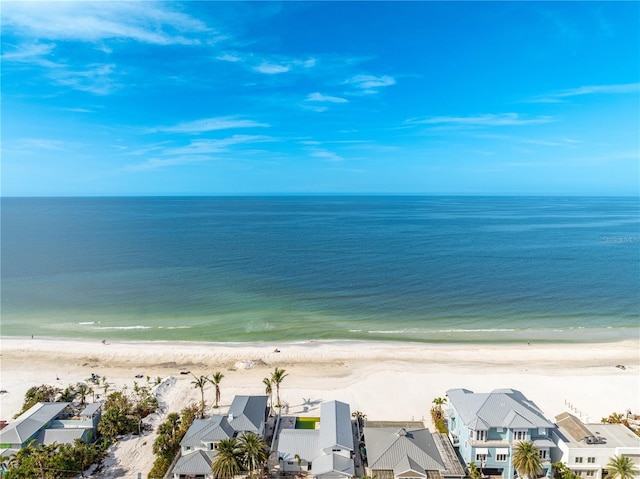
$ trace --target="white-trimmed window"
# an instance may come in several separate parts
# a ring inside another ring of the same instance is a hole
[[[595,464],[596,460],[596,458],[594,457],[587,457],[587,463],[594,464]]]
[[[578,464],[584,463],[583,462],[583,457],[576,457],[575,459],[575,463]]]
[[[538,429],[538,435],[544,436],[545,434],[546,436],[546,428],[541,428],[543,427],[539,428]]]
[[[487,431],[482,430],[478,430],[474,432],[476,433],[475,439],[479,441],[486,441]]]
[[[506,462],[508,457],[508,455],[506,454],[496,454],[496,462]]]
[[[539,455],[540,459],[547,459],[548,451],[546,449],[542,449],[540,450],[539,451]]]
[[[595,475],[595,471],[593,470],[590,470],[586,471],[586,476],[589,477],[594,477]]]
[[[515,441],[522,440],[526,440],[527,438],[527,430],[514,430],[513,436]]]
[[[486,462],[487,456],[487,454],[480,453],[476,453],[476,461],[482,463]]]

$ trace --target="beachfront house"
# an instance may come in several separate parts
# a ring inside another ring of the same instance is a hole
[[[88,443],[94,442],[97,436],[97,426],[101,416],[101,403],[95,403],[79,406],[70,402],[41,402],[34,405],[6,427],[0,431],[0,455],[9,456],[34,441],[36,446],[42,444],[49,445],[55,443],[59,444],[74,443],[77,438]]]
[[[181,455],[173,469],[173,479],[179,479],[214,479],[211,467],[220,440],[235,437],[244,432],[250,432],[264,437],[268,415],[268,396],[235,396],[233,401],[226,415],[214,415],[206,419],[196,419],[187,431],[181,442]]]
[[[341,479],[350,478],[355,475],[354,457],[354,438],[349,405],[339,401],[330,401],[321,404],[320,419],[315,429],[284,428],[280,432],[278,439],[277,454],[280,472],[299,473],[305,472],[318,479]]]
[[[557,428],[552,434],[552,439],[557,446],[552,452],[552,462],[563,462],[571,471],[578,474],[585,479],[601,479],[606,476],[606,465],[615,456],[623,456],[631,458],[640,470],[640,438],[623,424],[586,424],[572,414],[565,412],[555,417]]]
[[[477,393],[464,389],[452,389],[447,392],[449,406],[447,410],[448,426],[451,441],[458,450],[460,456],[468,467],[473,461],[484,476],[493,476],[511,479],[518,476],[512,464],[513,446],[522,441],[531,441],[538,449],[543,468],[542,475],[551,477],[551,453],[555,445],[550,437],[555,425],[545,417],[539,408],[519,391],[511,389],[497,389],[489,393]]]

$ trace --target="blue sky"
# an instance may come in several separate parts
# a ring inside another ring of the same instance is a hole
[[[227,194],[295,194],[300,193],[622,195],[639,195],[640,169],[640,2],[152,2],[2,2],[2,192],[3,196]]]

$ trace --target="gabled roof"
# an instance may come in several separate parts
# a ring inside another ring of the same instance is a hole
[[[412,459],[406,455],[393,469],[394,475],[397,476],[409,472],[415,472],[421,475],[427,476],[426,470],[418,464]]]
[[[331,453],[333,454],[328,454],[322,455],[315,459],[312,464],[312,475],[315,477],[330,473],[333,477],[336,474],[351,477],[355,475],[355,469],[353,460],[340,454]]]
[[[327,402],[321,404],[319,446],[322,450],[331,449],[337,446],[343,449],[352,451],[354,447],[351,420],[350,408],[348,404],[336,400]]]
[[[253,432],[257,434],[261,433],[266,413],[268,398],[267,396],[235,396],[228,412],[229,422],[235,431],[242,432]]]
[[[38,403],[21,415],[13,422],[8,426],[0,431],[0,443],[7,444],[21,444],[28,440],[47,424],[54,419],[67,407],[72,403],[65,402],[48,402],[46,403]]]
[[[186,475],[212,475],[212,471],[211,466],[213,461],[214,453],[210,451],[197,450],[189,454],[181,456],[177,462],[173,470],[173,474]]]
[[[464,389],[453,389],[446,392],[450,403],[454,407],[465,426],[477,430],[484,430],[495,427],[526,429],[533,428],[552,428],[553,425],[533,402],[528,400],[520,391],[509,389],[497,389],[489,393],[477,393]]]
[[[445,467],[429,430],[425,428],[414,429],[378,428],[369,428],[365,427],[364,431],[369,467],[373,470],[393,470],[405,467],[420,467],[427,471],[444,471]]]
[[[227,420],[227,416],[216,415],[208,419],[195,419],[180,443],[181,446],[187,446],[200,447],[203,443],[210,442],[217,442],[223,439],[234,437],[235,432]]]
[[[320,432],[319,430],[289,429],[283,429],[280,433],[278,441],[278,456],[285,461],[295,461],[295,455],[297,455],[303,460],[309,462],[314,461],[318,455],[319,449],[318,445]]]

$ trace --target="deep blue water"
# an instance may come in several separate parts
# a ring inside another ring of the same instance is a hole
[[[637,334],[640,321],[640,207],[638,198],[460,197],[149,197],[137,198],[2,198],[1,260],[2,334],[143,340],[170,339],[196,341],[292,341],[320,339],[408,340],[431,341],[610,340]]]

